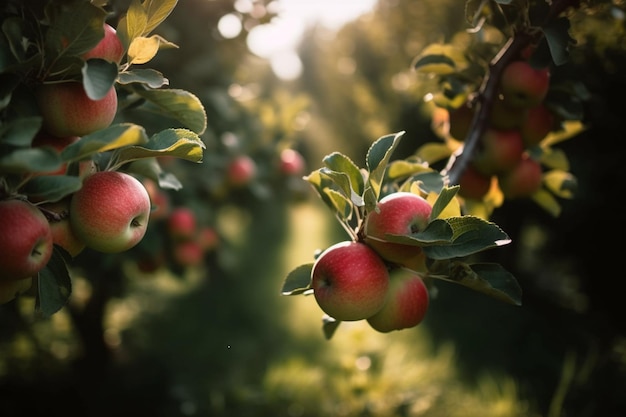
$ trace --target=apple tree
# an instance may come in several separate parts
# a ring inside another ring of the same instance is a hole
[[[571,198],[576,189],[577,178],[570,172],[567,155],[557,146],[584,131],[582,108],[588,95],[583,82],[558,70],[568,64],[570,48],[576,43],[570,31],[570,12],[587,6],[572,1],[532,2],[498,1],[466,1],[465,16],[470,30],[452,37],[450,42],[431,43],[413,58],[412,71],[433,81],[426,97],[431,110],[433,131],[439,141],[429,141],[419,146],[407,157],[393,157],[406,131],[381,136],[367,148],[364,167],[344,154],[335,151],[323,159],[324,166],[306,177],[347,233],[350,240],[370,245],[387,264],[390,272],[403,271],[419,276],[430,288],[437,279],[453,282],[514,305],[522,304],[522,289],[516,278],[498,263],[473,262],[474,255],[512,243],[509,235],[491,220],[495,210],[508,201],[529,199],[555,218],[561,214],[560,200]],[[314,295],[324,313],[323,328],[327,338],[332,337],[343,316],[332,317],[339,307],[329,304],[363,303],[368,286],[366,265],[361,267],[361,283],[346,269],[326,270],[322,285],[317,282],[316,267],[325,257],[322,251],[312,262],[296,268],[287,276],[282,290],[284,295]],[[384,200],[405,192],[428,201],[433,210],[425,214],[407,204],[396,210],[384,211]],[[413,299],[404,301],[390,293],[388,303],[395,304],[395,317],[386,321],[402,323],[411,313],[406,306],[421,303],[427,309],[428,298],[416,292]],[[362,315],[345,316],[350,321],[372,318],[371,310],[363,310]],[[380,218],[377,232],[367,227],[372,218]],[[320,288],[334,296],[320,294]]]

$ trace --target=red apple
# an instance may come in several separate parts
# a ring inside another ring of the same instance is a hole
[[[541,188],[543,178],[541,164],[526,154],[523,157],[514,168],[498,177],[499,185],[505,197],[509,199],[529,197]]]
[[[506,100],[500,97],[494,99],[488,121],[488,126],[498,130],[504,130],[519,129],[524,123],[527,117],[528,109],[517,107],[513,107],[507,104]]]
[[[360,242],[344,241],[335,244],[326,249],[315,261],[311,274],[311,287],[319,307],[328,315],[339,321],[354,321],[368,318],[378,312],[384,304],[389,284],[389,276],[386,265],[377,253],[368,246]]]
[[[509,106],[519,108],[530,108],[538,105],[543,101],[547,94],[550,82],[550,73],[548,68],[535,68],[526,61],[520,60],[511,63],[507,65],[502,74],[500,82],[500,88],[505,101]]]
[[[197,241],[191,240],[179,241],[174,243],[172,250],[172,257],[175,263],[181,266],[187,267],[192,266],[198,266],[202,264],[204,257],[205,251]]]
[[[458,194],[462,197],[475,200],[481,200],[487,194],[491,187],[492,177],[478,172],[472,164],[469,164],[461,176],[459,182],[460,188]]]
[[[84,242],[79,238],[70,226],[69,213],[71,197],[69,197],[52,203],[45,203],[41,205],[41,208],[46,210],[57,216],[58,219],[48,217],[48,219],[53,239],[53,243],[60,246],[68,252],[73,258],[83,251],[86,246]]]
[[[151,221],[154,220],[160,220],[168,218],[171,211],[169,195],[159,187],[156,182],[150,179],[144,179],[143,183],[150,197],[152,208],[150,216]]]
[[[14,199],[0,201],[0,281],[18,280],[33,277],[47,264],[51,257],[53,249],[53,240],[48,221],[42,212],[35,206],[27,201]]]
[[[474,109],[467,104],[464,104],[458,108],[449,111],[449,134],[458,141],[464,141],[468,135],[474,115]]]
[[[377,331],[385,333],[414,327],[422,322],[427,312],[429,304],[429,296],[427,288],[424,282],[420,276],[414,273],[402,269],[398,269],[390,272],[390,286],[385,304],[379,312],[367,319],[370,326]]]
[[[104,36],[96,46],[89,51],[83,54],[81,58],[86,59],[97,58],[104,59],[111,62],[120,63],[125,53],[124,48],[116,32],[116,29],[106,23],[104,25]]]
[[[472,159],[472,163],[478,172],[489,176],[499,174],[509,170],[518,163],[524,150],[523,142],[519,130],[501,130],[488,128],[485,132],[481,139],[481,146]]]
[[[228,166],[226,175],[229,183],[234,186],[239,187],[248,184],[256,176],[257,170],[256,162],[250,157],[246,155],[239,155],[230,162]]]
[[[426,259],[421,248],[417,246],[403,244],[388,241],[387,234],[404,235],[409,235],[423,230],[427,227],[432,209],[431,205],[422,196],[409,192],[395,192],[384,197],[377,203],[377,210],[369,213],[366,218],[364,227],[365,241],[371,247],[385,260],[408,268],[415,271],[424,271]]]
[[[141,182],[130,174],[116,171],[101,171],[86,177],[83,181],[81,188],[72,195],[70,206],[70,224],[77,237],[85,242],[86,246],[98,251],[108,253],[122,252],[135,246],[143,237],[147,229],[151,207],[149,195]]]
[[[216,248],[219,244],[220,239],[218,233],[213,227],[205,226],[200,229],[197,236],[197,241],[203,249],[205,251],[210,251]]]
[[[36,90],[36,97],[43,121],[43,129],[50,134],[58,137],[83,136],[108,127],[112,122],[116,114],[118,101],[115,87],[111,87],[108,93],[101,99],[93,100],[88,97],[81,83],[77,82],[65,82],[53,84],[43,84]]]
[[[554,129],[555,118],[553,113],[543,104],[541,104],[528,110],[528,115],[520,130],[522,138],[526,147],[532,147],[537,145]]]
[[[31,146],[37,148],[47,146],[54,148],[59,153],[66,147],[80,139],[78,136],[56,137],[44,131],[40,131],[33,139]],[[34,175],[64,175],[67,170],[67,164],[63,163],[56,171],[37,173]]]
[[[300,175],[304,174],[305,166],[305,162],[303,156],[297,151],[293,149],[285,149],[281,151],[279,158],[279,168],[282,173],[286,175]]]
[[[9,302],[15,299],[18,295],[26,293],[32,286],[33,282],[33,278],[26,278],[13,281],[0,281],[0,304],[4,304]]]
[[[187,207],[181,206],[173,209],[170,213],[167,220],[167,229],[170,236],[176,239],[191,239],[197,232],[197,220],[195,212]]]

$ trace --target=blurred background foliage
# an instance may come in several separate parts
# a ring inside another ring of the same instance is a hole
[[[207,254],[204,265],[194,268],[158,268],[145,272],[137,261],[168,247],[157,219],[142,244],[122,256],[105,256],[87,251],[77,257],[70,305],[49,319],[34,318],[32,300],[25,297],[0,307],[0,415],[93,416],[505,416],[623,416],[626,412],[626,328],[620,281],[619,206],[614,203],[626,180],[621,162],[622,137],[626,129],[622,106],[625,92],[624,5],[621,1],[593,1],[593,10],[574,15],[572,31],[578,42],[563,72],[584,81],[591,94],[584,113],[589,129],[563,145],[580,186],[574,199],[564,202],[562,215],[556,220],[528,201],[508,202],[496,211],[492,220],[510,235],[514,243],[482,256],[501,264],[518,278],[524,290],[523,306],[513,307],[446,282],[437,285],[426,320],[418,328],[382,335],[359,323],[343,323],[331,342],[322,337],[321,312],[311,297],[282,297],[279,292],[285,275],[295,266],[312,261],[314,252],[346,237],[339,226],[300,178],[287,178],[276,170],[278,150],[289,147],[302,151],[310,170],[318,168],[324,155],[339,150],[363,167],[366,149],[377,137],[402,130],[407,131],[395,158],[409,155],[425,142],[439,140],[431,128],[431,107],[424,97],[436,86],[411,71],[410,62],[428,43],[446,41],[467,28],[462,1],[380,0],[375,10],[333,33],[323,27],[310,27],[299,50],[303,66],[301,77],[287,81],[275,76],[268,62],[250,53],[245,42],[250,29],[271,21],[274,8],[259,1],[242,13],[233,0],[183,0],[157,31],[180,48],[162,51],[152,65],[166,75],[172,87],[189,90],[201,99],[209,115],[204,164],[197,165],[183,161],[161,161],[185,184],[182,190],[168,193],[171,206],[191,206],[203,224],[215,227],[220,237],[219,247]],[[258,165],[258,178],[246,188],[227,187],[224,172],[229,161],[238,154],[250,155]],[[216,29],[221,18],[232,12],[241,19],[243,30],[236,37],[224,38]],[[156,127],[163,121],[126,110],[118,116]],[[128,1],[116,1],[116,10],[124,11]]]

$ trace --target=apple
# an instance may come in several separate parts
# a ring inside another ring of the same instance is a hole
[[[189,267],[201,265],[203,261],[205,252],[199,242],[192,240],[188,240],[182,241],[175,242],[172,248],[172,257],[175,263],[176,263],[180,266]]]
[[[364,224],[365,243],[372,247],[382,258],[389,262],[403,266],[415,271],[424,271],[426,258],[419,246],[408,245],[388,241],[387,234],[404,235],[409,235],[423,230],[427,227],[432,208],[426,199],[416,194],[409,192],[395,192],[384,197],[378,202],[376,211],[368,213]]]
[[[422,322],[427,312],[429,304],[429,294],[426,285],[420,276],[407,270],[398,269],[390,272],[390,284],[388,293],[385,304],[380,311],[367,319],[367,321],[372,328],[383,333],[415,327]]]
[[[537,145],[553,130],[555,122],[555,117],[551,110],[543,104],[541,104],[528,110],[528,114],[526,119],[520,130],[523,141],[526,147],[532,147]]]
[[[493,102],[488,121],[488,126],[495,129],[502,130],[519,129],[524,123],[527,117],[528,109],[510,106],[502,97],[496,97]]]
[[[300,175],[304,174],[305,166],[305,162],[303,157],[301,153],[293,149],[284,149],[280,152],[279,159],[279,168],[282,173],[286,175]]]
[[[500,89],[507,105],[517,108],[530,108],[538,105],[543,101],[547,94],[550,83],[550,72],[548,68],[534,68],[529,62],[522,60],[512,62],[505,67],[500,80]]]
[[[514,168],[498,177],[499,185],[502,192],[506,198],[511,199],[528,197],[535,193],[541,187],[543,179],[542,170],[540,163],[531,158],[527,153],[522,158]]]
[[[147,191],[143,185],[138,179],[127,173],[116,171],[101,171],[90,175],[83,179],[82,187],[72,195],[70,203],[70,225],[77,237],[84,242],[86,246],[100,252],[115,253],[127,250],[135,246],[144,237],[148,224],[151,207],[150,199]]]
[[[98,58],[119,64],[124,56],[125,51],[121,41],[117,35],[115,27],[114,29],[110,24],[104,23],[104,36],[95,47],[82,55],[82,58],[86,60],[93,58]]]
[[[472,158],[472,163],[478,172],[488,176],[495,175],[505,172],[513,168],[520,160],[524,150],[524,146],[520,131],[515,129],[509,130],[502,130],[491,128],[487,128],[481,139],[480,147]]]
[[[108,127],[114,119],[117,111],[118,98],[114,85],[104,97],[98,100],[93,100],[88,97],[81,82],[62,82],[64,83],[42,84],[36,91],[36,97],[43,121],[43,129],[48,133],[57,137],[83,136]]]
[[[158,186],[156,182],[147,178],[142,181],[149,195],[152,207],[150,217],[151,220],[160,220],[167,219],[171,212],[170,198],[166,192]]]
[[[458,194],[462,197],[475,200],[481,200],[487,194],[491,187],[492,177],[478,172],[474,166],[470,163],[461,175],[459,181],[460,188]]]
[[[255,161],[247,155],[237,155],[228,165],[226,175],[229,183],[232,185],[237,187],[247,185],[257,175],[257,166]]]
[[[197,236],[197,241],[203,249],[205,251],[211,251],[217,247],[218,247],[220,240],[219,234],[217,232],[214,228],[209,226],[205,226],[200,229]]]
[[[311,286],[316,301],[321,309],[328,315],[339,321],[354,321],[368,318],[378,312],[384,304],[389,285],[389,276],[387,268],[384,262],[376,252],[368,246],[360,242],[350,241],[343,241],[329,247],[316,259],[311,272]]]
[[[51,257],[53,249],[53,238],[47,219],[38,208],[28,201],[16,199],[0,200],[0,281],[20,280],[34,276],[47,264]]]
[[[31,146],[35,148],[48,146],[53,148],[56,152],[60,153],[64,148],[80,139],[81,138],[77,136],[55,137],[44,131],[40,131],[33,139]],[[67,168],[67,164],[63,163],[56,171],[34,173],[34,175],[62,175],[66,174]]]
[[[467,103],[455,109],[449,110],[449,134],[458,141],[464,141],[469,132],[474,115],[474,110]]]
[[[167,219],[167,229],[170,236],[176,239],[191,239],[197,233],[197,219],[194,211],[187,207],[180,206],[173,209],[170,213]]]
[[[30,290],[32,286],[33,282],[33,278],[28,278],[11,281],[0,281],[0,304],[4,304],[9,302],[15,299],[18,295],[23,294]]]
[[[84,242],[78,237],[71,227],[69,217],[69,213],[71,197],[67,197],[56,202],[40,204],[41,209],[49,212],[58,218],[56,219],[48,216],[49,225],[52,233],[53,243],[65,249],[73,258],[84,250],[86,246]]]

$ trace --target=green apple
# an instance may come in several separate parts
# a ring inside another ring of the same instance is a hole
[[[528,62],[523,60],[520,60],[509,63],[502,73],[500,81],[500,89],[508,106],[519,108],[530,108],[538,105],[543,101],[547,94],[550,83],[550,72],[548,68],[535,68]]]
[[[146,189],[138,179],[127,173],[116,171],[100,171],[84,178],[81,188],[72,195],[70,206],[70,224],[77,237],[84,242],[86,246],[100,252],[115,253],[127,250],[139,243],[145,234],[148,225],[151,207],[150,199]]]
[[[83,136],[108,127],[114,119],[116,114],[118,101],[115,87],[112,87],[104,97],[98,100],[89,99],[81,82],[43,83],[36,91],[36,97],[43,121],[43,128],[47,133],[57,137]]]
[[[488,176],[495,175],[505,172],[513,168],[520,160],[524,150],[524,146],[520,131],[515,129],[507,130],[502,130],[491,128],[487,128],[482,137],[480,145],[472,159],[472,163],[478,172]]]
[[[82,58],[86,60],[96,58],[104,59],[110,62],[120,63],[125,53],[124,48],[121,41],[117,35],[116,29],[106,23],[104,25],[104,36],[96,46],[82,55]]]
[[[53,237],[46,217],[37,207],[28,201],[16,199],[0,200],[0,281],[6,281],[19,280],[35,276],[47,264],[51,257],[53,249]]]
[[[415,327],[422,322],[427,312],[429,304],[429,294],[426,285],[419,275],[403,269],[395,269],[390,274],[390,286],[385,304],[379,312],[367,319],[367,321],[372,328],[383,333]]]
[[[415,271],[424,271],[426,258],[422,250],[419,246],[408,245],[389,241],[387,234],[402,235],[409,235],[424,230],[428,225],[432,208],[426,199],[416,194],[409,192],[397,192],[384,196],[377,204],[377,208],[366,216],[364,227],[364,242],[370,246],[384,259],[389,262],[400,265]]]
[[[343,241],[335,244],[327,248],[315,261],[311,274],[311,285],[315,299],[322,310],[328,315],[339,321],[354,321],[368,318],[378,312],[384,304],[389,284],[389,276],[386,264],[375,251],[363,243],[352,241]]]
[[[499,185],[505,198],[512,199],[529,197],[541,188],[543,177],[542,169],[540,163],[533,159],[527,154],[524,155],[517,165],[511,170],[499,176],[498,179]]]

